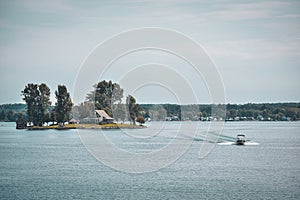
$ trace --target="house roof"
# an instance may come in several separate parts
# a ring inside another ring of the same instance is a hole
[[[102,117],[106,119],[114,119],[108,115],[104,110],[95,110],[96,113]]]
[[[70,122],[77,123],[77,120],[73,118],[70,120],[68,121]]]

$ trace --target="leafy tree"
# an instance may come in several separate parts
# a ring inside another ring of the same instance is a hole
[[[55,93],[57,101],[55,105],[55,109],[57,117],[57,122],[59,123],[63,123],[63,124],[68,121],[72,110],[73,103],[72,103],[70,95],[65,85],[58,85],[58,89]]]
[[[38,85],[36,84],[30,83],[32,84],[28,84],[22,92],[24,102],[25,101],[27,105],[27,107],[28,121],[34,123],[34,125],[37,125],[38,123],[37,119],[36,121],[36,116],[37,108],[36,108],[38,93]]]
[[[139,105],[136,102],[135,98],[133,96],[129,95],[128,95],[126,100],[126,104],[129,112],[129,115],[130,119],[129,120],[134,124],[135,124],[135,120],[138,113],[140,109]]]
[[[48,113],[50,112],[46,113],[43,117],[42,121],[48,123],[51,121],[50,113]]]
[[[46,84],[42,83],[43,84],[40,84],[38,88],[39,88],[38,105],[39,117],[42,121],[42,123],[47,122],[49,122],[49,108],[51,104],[50,97],[50,90],[48,86]]]
[[[95,88],[94,89],[91,93],[87,94],[87,95],[86,99],[91,102],[94,102],[96,110],[97,109],[105,110],[108,115],[112,115],[112,105],[116,103],[121,103],[121,101],[123,97],[123,90],[120,86],[120,85],[116,83],[112,83],[112,81],[108,82],[104,80],[100,82],[93,86]]]
[[[127,118],[126,116],[128,115],[126,111],[127,111],[126,109],[126,105],[121,103],[117,103],[119,104],[115,104],[112,106],[113,114],[114,118],[118,121],[119,120],[123,121]]]
[[[89,117],[95,117],[95,108],[93,103],[91,102],[84,102],[77,106],[74,106],[73,111],[73,115],[74,113],[76,117],[80,119],[83,119]]]
[[[50,117],[50,122],[51,120],[54,125],[57,120],[57,114],[54,108],[51,112]]]
[[[21,92],[23,96],[23,100],[26,102],[27,106],[28,121],[32,122],[35,126],[37,125],[41,126],[42,125],[44,121],[43,122],[44,115],[46,115],[51,104],[50,99],[50,90],[47,85],[43,83],[39,85],[37,84],[29,83],[22,92]]]

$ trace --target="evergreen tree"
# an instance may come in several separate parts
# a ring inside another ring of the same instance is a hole
[[[63,123],[63,124],[68,121],[71,113],[73,104],[69,93],[67,90],[66,86],[62,85],[58,85],[58,89],[55,93],[57,101],[55,105],[56,116],[58,124],[59,123]]]

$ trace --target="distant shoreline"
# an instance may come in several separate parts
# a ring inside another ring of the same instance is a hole
[[[181,111],[184,110],[185,112],[185,116],[189,116],[189,119],[183,119],[183,121],[188,120],[196,120],[205,121],[214,120],[215,117],[217,120],[236,121],[300,121],[300,102],[288,102],[286,103],[257,103],[235,104],[229,104],[231,103],[220,105],[204,104],[190,105],[164,104],[140,104],[141,109],[144,110],[145,115],[144,118],[150,117],[154,121],[174,120],[172,119],[182,120]],[[23,116],[26,121],[27,111],[26,112],[27,107],[26,104],[18,103],[20,104],[6,104],[0,105],[0,121],[13,122],[17,120],[19,116]],[[212,108],[216,109],[221,105],[221,110],[226,106],[226,117],[224,120],[224,115],[220,116],[212,115]],[[151,110],[161,110],[167,115],[158,115],[153,117],[149,114]],[[79,121],[82,120],[77,116],[72,116]]]

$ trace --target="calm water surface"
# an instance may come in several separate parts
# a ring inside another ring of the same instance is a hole
[[[257,146],[225,146],[217,145],[205,159],[197,158],[202,141],[195,141],[189,150],[179,159],[169,166],[156,172],[141,174],[130,174],[113,170],[99,162],[89,154],[81,142],[76,130],[60,131],[53,130],[39,131],[15,130],[15,123],[0,123],[0,199],[300,199],[300,122],[235,122],[226,123],[222,134],[235,137],[239,133],[243,132],[250,139],[261,144]],[[129,148],[143,151],[144,146],[130,142]],[[122,131],[110,131],[114,138],[122,138]],[[177,128],[177,124],[171,122],[167,125],[170,132]],[[157,142],[158,148],[162,142]],[[202,126],[208,126],[204,122]]]

